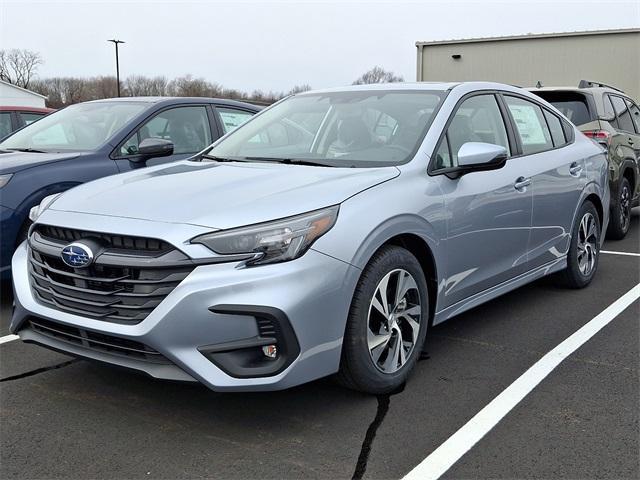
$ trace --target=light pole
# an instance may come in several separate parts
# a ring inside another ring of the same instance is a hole
[[[111,39],[107,42],[112,42],[115,46],[116,69],[117,89],[117,96],[119,97],[121,96],[120,91],[119,68],[118,48],[118,44],[122,44],[126,42],[119,40],[115,39]]]

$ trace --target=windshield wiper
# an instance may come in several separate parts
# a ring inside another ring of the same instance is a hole
[[[241,158],[231,158],[219,157],[205,154],[201,156],[201,159],[205,159],[220,162],[244,162],[247,161]]]
[[[47,153],[44,151],[31,148],[8,148],[5,150],[14,151],[24,152],[31,153]]]
[[[268,157],[243,157],[247,160],[252,161],[273,162],[286,164],[305,165],[313,166],[332,167],[333,165],[317,161],[294,158]]]

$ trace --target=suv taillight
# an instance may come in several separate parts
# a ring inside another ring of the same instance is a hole
[[[591,130],[581,131],[584,135],[603,146],[606,149],[608,149],[611,138],[611,134],[607,131],[598,129],[596,130]]]

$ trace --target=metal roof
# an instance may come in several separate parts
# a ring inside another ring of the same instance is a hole
[[[501,41],[534,39],[547,38],[570,37],[598,35],[606,35],[630,33],[640,33],[640,28],[629,28],[625,29],[598,30],[588,31],[581,31],[537,34],[530,34],[511,36],[485,37],[462,39],[457,39],[434,41],[420,41],[416,42],[416,46],[446,45],[451,44],[477,43]]]
[[[34,96],[40,97],[44,99],[48,99],[47,98],[46,96],[33,91],[19,86],[11,83],[4,80],[0,79],[0,83],[28,93]]]

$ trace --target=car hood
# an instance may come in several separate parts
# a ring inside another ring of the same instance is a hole
[[[53,162],[72,159],[77,157],[81,154],[77,152],[57,153],[45,153],[17,152],[4,150],[0,150],[0,174],[6,174],[13,173],[36,166]]]
[[[370,168],[341,168],[289,165],[274,163],[205,163],[184,161],[159,167],[146,168],[128,173],[105,178],[76,187],[66,192],[51,205],[50,209],[119,217],[135,218],[168,223],[185,223],[219,229],[225,229],[262,222],[294,215],[337,204],[362,191],[400,175],[396,167]]]

